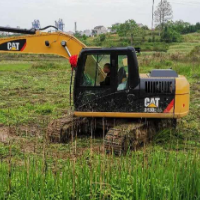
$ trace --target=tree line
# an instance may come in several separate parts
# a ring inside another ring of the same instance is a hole
[[[155,23],[155,29],[159,34],[161,43],[162,42],[167,42],[165,43],[176,42],[181,42],[182,40],[182,34],[192,33],[196,32],[200,32],[200,24],[199,22],[194,25],[187,22],[181,21],[183,20],[176,21],[172,21],[173,17],[173,12],[171,4],[166,0],[161,0],[157,6],[156,10],[153,14],[153,19]],[[112,27],[112,31],[117,33],[120,37],[125,37],[125,38],[129,37],[131,40],[131,44],[134,39],[134,37],[138,37],[139,36],[144,38],[146,34],[146,30],[150,29],[146,26],[139,27],[135,21],[133,20],[128,20],[124,22],[126,23],[118,24],[114,24]],[[150,38],[149,37],[149,41],[155,41],[155,33],[152,29],[152,39]]]
[[[111,34],[116,33],[120,37],[119,41],[117,45],[121,45],[125,46],[130,45],[137,45],[137,42],[142,43],[147,42],[145,41],[152,42],[163,42],[167,43],[176,42],[181,42],[183,39],[182,35],[185,34],[197,32],[200,32],[200,22],[193,24],[188,23],[181,20],[177,21],[173,21],[173,10],[171,4],[166,0],[161,0],[158,4],[153,14],[153,20],[154,24],[153,29],[149,29],[149,27],[141,24],[138,25],[135,20],[131,19],[127,20],[123,23],[117,23],[111,26]],[[109,37],[107,34],[101,34],[103,35],[96,36],[93,41],[94,41],[94,45],[100,46],[104,45],[110,41],[106,39]],[[76,33],[75,36],[80,39],[87,44],[87,36],[83,35],[82,37],[79,33]]]

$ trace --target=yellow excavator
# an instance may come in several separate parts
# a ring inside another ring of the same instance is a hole
[[[47,130],[49,138],[52,142],[67,142],[73,135],[81,132],[85,133],[97,131],[103,131],[105,147],[108,152],[113,151],[118,154],[125,152],[129,149],[134,149],[151,140],[157,131],[163,128],[172,127],[176,126],[177,119],[186,116],[189,111],[190,88],[187,79],[183,76],[177,74],[173,69],[153,70],[147,74],[139,74],[139,70],[136,53],[139,50],[132,47],[120,48],[88,48],[75,37],[65,33],[57,31],[49,33],[41,31],[53,26],[48,26],[41,30],[29,29],[31,30],[0,27],[0,31],[22,34],[12,37],[0,38],[0,53],[22,53],[45,54],[55,54],[70,59],[78,56],[77,61],[71,63],[75,72],[73,91],[73,100],[74,110],[71,115],[54,121],[50,123]],[[108,76],[104,71],[105,64],[109,66],[109,84],[103,84]]]

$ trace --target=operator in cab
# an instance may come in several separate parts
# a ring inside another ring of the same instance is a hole
[[[100,86],[109,86],[110,84],[110,79],[111,71],[111,67],[110,63],[106,63],[104,66],[103,70],[106,75],[107,73],[105,80],[101,82],[100,81]]]

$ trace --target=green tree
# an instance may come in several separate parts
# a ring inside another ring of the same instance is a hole
[[[100,42],[104,42],[106,39],[106,35],[104,34],[102,34],[98,37],[100,38]]]
[[[144,30],[149,30],[148,26],[145,25],[140,28]]]
[[[133,36],[137,34],[138,32],[139,27],[138,26],[134,20],[126,20],[128,21],[124,21],[126,22],[121,24],[120,25],[118,29],[118,33],[120,37],[126,37],[126,38],[131,36],[132,33],[133,35]]]
[[[189,28],[191,24],[187,22],[185,22],[181,20],[177,21],[173,23],[174,22],[171,23],[176,31],[183,34],[186,30],[187,29]]]
[[[182,37],[180,33],[178,33],[175,29],[174,31],[173,27],[169,26],[165,26],[165,27],[161,34],[161,41],[164,42],[169,43],[174,42],[178,42],[182,41]]]
[[[198,22],[197,21],[196,26],[197,31],[200,30],[200,23]]]
[[[112,32],[117,33],[118,33],[120,27],[120,23],[115,23],[117,24],[113,24],[111,30]]]
[[[181,20],[177,21],[174,21],[176,22],[170,21],[169,21],[164,25],[170,27],[172,27],[170,28],[181,34],[184,34],[196,32],[199,30],[200,30],[200,23],[195,23],[197,24],[193,25],[187,22],[185,22]]]

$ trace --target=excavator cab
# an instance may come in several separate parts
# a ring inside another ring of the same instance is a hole
[[[128,47],[124,48],[102,48],[98,49],[92,48],[88,49],[84,48],[80,53],[77,66],[74,89],[74,106],[75,110],[74,115],[78,117],[99,117],[122,118],[180,118],[186,116],[189,111],[189,84],[185,77],[177,74],[176,72],[170,69],[153,70],[148,74],[139,74],[138,62],[137,61],[136,50],[132,47]],[[110,85],[102,85],[101,82],[104,81],[107,75],[104,73],[103,68],[106,63],[109,63],[110,67]]]
[[[131,47],[126,48],[88,49],[87,48],[82,50],[79,57],[75,79],[74,94],[74,102],[76,111],[98,112],[126,112],[129,108],[129,101],[137,101],[138,94],[138,90],[136,87],[139,83],[139,78],[138,65],[136,56],[135,49]],[[106,78],[107,74],[104,73],[103,68],[106,63],[110,63],[109,84],[101,84]]]

